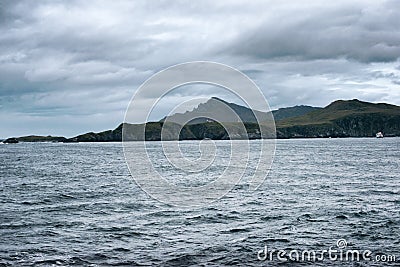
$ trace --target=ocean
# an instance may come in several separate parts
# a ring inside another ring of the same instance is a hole
[[[0,266],[238,266],[367,266],[400,266],[400,138],[347,138],[343,139],[299,139],[277,140],[275,158],[266,180],[256,191],[249,190],[244,179],[222,198],[204,207],[182,209],[159,202],[142,191],[131,176],[125,161],[121,143],[25,143],[0,145]],[[334,258],[312,259],[296,257],[306,251],[322,252],[330,249],[345,252],[352,250],[372,252],[367,258],[359,260]],[[223,170],[222,162],[196,176],[196,183],[207,182]],[[148,142],[153,160],[163,164],[160,142]],[[197,151],[198,141],[184,141],[182,150]],[[168,168],[168,179],[183,179],[181,174]],[[224,153],[228,153],[229,141],[215,141]]]

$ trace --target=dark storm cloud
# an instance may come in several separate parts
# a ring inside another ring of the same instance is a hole
[[[279,13],[266,19],[256,27],[245,34],[239,36],[233,43],[228,45],[228,49],[234,54],[251,56],[255,58],[274,59],[294,59],[299,60],[332,59],[342,58],[364,62],[387,62],[396,61],[400,56],[400,2],[396,1],[370,3],[354,2],[348,1],[349,3],[337,6],[330,4],[315,6],[304,5],[298,8]]]

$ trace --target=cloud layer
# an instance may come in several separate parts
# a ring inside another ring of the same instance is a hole
[[[202,1],[198,3],[159,1],[43,1],[1,1],[0,8],[0,115],[2,124],[0,137],[27,134],[57,134],[70,136],[90,130],[97,131],[114,127],[123,120],[124,111],[132,95],[140,84],[156,72],[170,65],[192,60],[210,60],[228,64],[245,72],[260,86],[273,108],[299,104],[306,104],[322,106],[338,98],[358,98],[369,101],[400,104],[400,19],[400,3],[396,1],[335,1],[329,4],[325,1],[299,1],[292,3],[281,1],[232,1],[228,4],[216,1]],[[178,103],[182,96],[182,91],[168,96],[167,105]],[[212,94],[209,89],[192,91],[192,95],[208,97]]]
[[[387,2],[377,1],[368,3],[364,1],[363,5],[353,2],[344,4],[320,2],[320,4],[296,6],[295,10],[288,6],[284,11],[273,13],[262,21],[259,25],[229,45],[234,53],[242,55],[249,55],[255,58],[274,59],[314,60],[319,59],[338,59],[343,58],[367,63],[372,62],[391,62],[396,61],[400,54],[400,21],[398,17],[400,13],[398,2]]]

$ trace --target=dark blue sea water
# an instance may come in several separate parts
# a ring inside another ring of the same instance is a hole
[[[130,176],[120,143],[81,143],[73,144],[51,143],[0,144],[0,266],[67,266],[71,265],[92,266],[232,266],[297,266],[301,265],[338,266],[400,266],[400,138],[367,138],[353,139],[316,139],[278,140],[275,158],[270,174],[260,188],[253,193],[242,184],[238,184],[228,195],[206,207],[194,209],[178,209],[158,202],[145,194]],[[266,246],[270,249],[297,250],[326,250],[331,247],[336,248],[338,239],[346,239],[347,249],[370,250],[373,254],[373,261],[348,262],[327,260],[312,262],[302,262],[260,261],[256,254]],[[375,255],[395,255],[397,262],[388,263],[376,262]],[[160,154],[159,143],[151,143],[155,157]],[[187,144],[188,149],[197,148],[197,142]],[[228,141],[217,141],[219,146],[228,146]],[[210,175],[204,173],[204,179],[210,179]]]

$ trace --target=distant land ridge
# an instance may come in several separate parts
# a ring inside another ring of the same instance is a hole
[[[228,105],[240,118],[242,122],[249,123],[257,123],[257,120],[255,114],[259,114],[261,118],[265,112],[250,109],[250,108],[233,103],[226,102],[226,101],[216,97],[213,97],[206,102],[207,103],[202,103],[192,110],[184,113],[177,113],[172,115],[168,117],[169,121],[180,121],[180,118],[187,116],[190,117],[201,117],[202,114],[207,113],[217,113],[220,106],[218,102],[222,102]],[[307,106],[301,105],[303,106],[298,106],[283,108],[276,110],[272,111],[275,121],[282,120],[288,118],[304,115],[309,112],[322,109],[318,107]],[[209,121],[207,118],[197,118],[197,119],[190,121],[189,124],[194,124],[203,123]],[[159,121],[161,122],[165,121],[167,117],[165,117]]]
[[[383,132],[384,136],[400,136],[400,106],[383,103],[371,103],[354,99],[352,100],[337,100],[323,108],[307,106],[295,106],[272,111],[276,124],[276,138],[316,138],[339,137],[373,137],[378,132]],[[185,113],[178,113],[168,117],[169,121],[174,121],[174,116],[196,115],[205,110],[209,112],[219,112],[215,108],[215,101],[222,101],[236,112],[245,125],[247,133],[250,139],[269,138],[275,138],[275,136],[261,136],[259,130],[262,125],[258,125],[254,114],[263,112],[254,110],[213,97],[205,103],[201,103],[194,109]],[[205,118],[199,118],[183,126],[179,140],[198,140],[206,138],[218,140],[230,139],[224,128],[219,123],[210,121]],[[123,123],[115,129],[96,133],[90,132],[72,138],[45,136],[29,136],[14,138],[20,142],[41,142],[45,141],[58,142],[98,142],[121,141],[122,137]],[[149,122],[145,124],[124,124],[129,130],[128,140],[142,140],[143,136],[138,133],[146,127],[145,140],[160,140],[161,129],[164,125],[166,117],[157,122]],[[239,129],[239,122],[230,122],[230,127]],[[172,130],[180,126],[169,122],[168,127]],[[246,138],[243,134],[238,132],[236,139]]]

